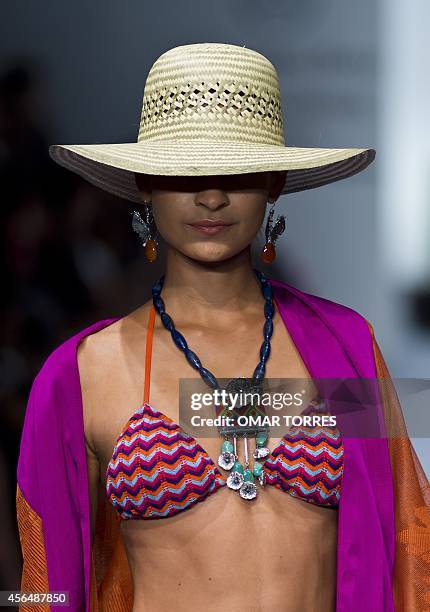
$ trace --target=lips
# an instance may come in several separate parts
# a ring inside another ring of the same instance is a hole
[[[219,219],[205,219],[189,224],[195,227],[211,227],[224,226],[228,226],[232,224]]]
[[[224,231],[233,225],[232,224],[220,219],[202,219],[204,220],[197,221],[193,223],[187,224],[192,228],[197,231],[203,234],[210,235],[214,235],[220,232]]]

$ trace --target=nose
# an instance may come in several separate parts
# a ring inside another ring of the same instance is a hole
[[[217,210],[227,205],[228,203],[228,198],[225,191],[220,183],[220,177],[214,176],[209,176],[205,177],[200,177],[203,179],[199,190],[196,194],[196,203],[205,207],[211,210]]]
[[[196,200],[197,204],[201,205],[210,210],[217,210],[224,207],[228,204],[227,198],[224,192],[220,190],[210,189],[212,190],[206,190],[199,193]]]

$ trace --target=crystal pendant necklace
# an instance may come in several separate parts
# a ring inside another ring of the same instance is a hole
[[[271,453],[266,444],[269,434],[269,428],[260,426],[240,426],[237,421],[239,416],[265,416],[257,405],[244,401],[232,409],[232,405],[224,406],[220,416],[227,416],[234,422],[232,426],[218,428],[220,435],[224,437],[218,461],[219,466],[230,473],[227,479],[228,487],[239,492],[241,497],[248,500],[254,499],[257,494],[256,479],[263,487],[265,483],[265,477],[263,461]],[[270,339],[273,333],[273,321],[274,309],[272,288],[263,273],[254,268],[255,275],[259,281],[264,299],[264,311],[265,321],[263,329],[264,338],[260,350],[260,360],[254,371],[252,379],[241,377],[230,380],[225,389],[227,394],[232,393],[241,394],[235,397],[240,400],[243,394],[256,394],[260,395],[264,378],[266,362],[270,354]],[[205,383],[214,390],[220,390],[219,384],[215,376],[207,369],[203,367],[196,353],[190,350],[184,336],[177,330],[171,317],[166,313],[164,301],[161,297],[161,291],[166,277],[162,276],[152,287],[152,292],[154,308],[159,314],[164,327],[169,331],[176,346],[183,351],[187,360],[193,368],[197,370]],[[255,438],[255,449],[253,453],[254,462],[252,468],[249,461],[248,439],[251,435]],[[242,437],[244,446],[244,463],[240,461],[238,453],[238,437]]]

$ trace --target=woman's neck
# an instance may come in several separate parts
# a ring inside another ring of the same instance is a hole
[[[230,259],[223,262],[212,263],[198,262],[175,252],[168,250],[164,285],[162,291],[162,296],[166,306],[166,311],[174,317],[180,316],[182,321],[192,323],[206,325],[215,322],[222,327],[224,323],[232,322],[236,317],[241,318],[261,312],[264,304],[259,282],[254,273],[249,250],[245,251]]]

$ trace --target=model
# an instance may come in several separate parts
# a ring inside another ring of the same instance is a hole
[[[278,196],[317,187],[346,178],[366,168],[376,155],[373,149],[326,149],[285,146],[279,80],[273,64],[259,52],[230,44],[206,43],[177,46],[158,57],[146,79],[139,133],[135,144],[52,145],[52,158],[99,187],[135,203],[131,226],[140,236],[149,263],[157,258],[161,235],[167,248],[166,270],[152,289],[152,299],[126,316],[99,321],[65,341],[49,355],[33,383],[27,409],[18,465],[17,510],[24,561],[22,591],[68,591],[70,610],[130,612],[256,611],[321,612],[423,610],[430,607],[430,508],[427,479],[409,441],[398,400],[370,323],[355,310],[267,277],[252,264],[251,245],[263,224],[266,241],[260,257],[267,264],[276,258],[276,242],[285,230],[285,218],[273,214]],[[179,380],[195,377],[208,391],[260,389],[267,379],[304,379],[315,392],[312,401],[295,415],[332,415],[321,395],[318,381],[330,379],[380,380],[373,405],[381,436],[352,435],[341,412],[336,426],[293,427],[277,439],[266,426],[244,429],[235,423],[204,439],[179,425]],[[271,208],[264,227],[266,204]]]

